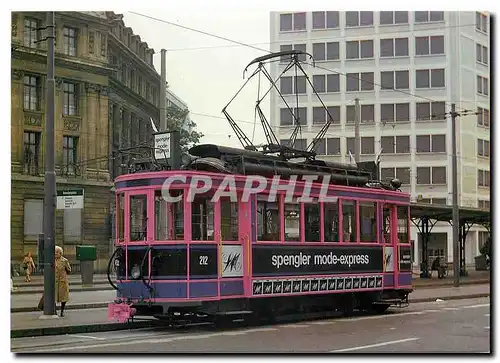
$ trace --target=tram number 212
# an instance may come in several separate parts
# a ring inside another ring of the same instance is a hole
[[[200,255],[202,256],[199,256],[199,265],[208,265],[208,256],[204,255]]]

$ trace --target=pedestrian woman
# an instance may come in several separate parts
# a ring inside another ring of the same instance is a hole
[[[66,304],[69,299],[69,284],[68,275],[71,271],[71,268],[69,262],[63,255],[63,249],[59,246],[55,246],[55,262],[56,292],[56,302],[61,302],[60,316],[63,317],[64,315],[64,309]]]
[[[31,252],[28,252],[24,257],[22,264],[22,266],[25,271],[26,276],[25,279],[26,282],[31,282],[31,276],[33,272],[35,269],[35,265],[32,256]]]

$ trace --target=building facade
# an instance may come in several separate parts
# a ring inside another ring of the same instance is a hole
[[[490,34],[488,14],[473,12],[404,11],[358,12],[319,11],[315,12],[279,13],[273,12],[270,17],[271,51],[302,50],[312,54],[317,65],[308,64],[304,67],[310,79],[332,116],[333,122],[318,149],[321,158],[338,162],[349,163],[349,151],[354,155],[354,135],[355,99],[359,98],[361,107],[361,161],[372,160],[381,151],[381,175],[383,179],[398,177],[403,183],[402,189],[412,194],[412,200],[438,204],[452,204],[451,136],[450,105],[456,103],[456,111],[471,110],[470,115],[457,118],[459,201],[461,206],[490,209],[490,125],[489,74]],[[302,139],[296,141],[296,146],[308,145],[325,123],[327,115],[303,76],[295,81],[290,70],[281,81],[280,89],[291,108],[297,107],[295,93],[299,94],[298,116],[302,125]],[[433,227],[429,249],[430,261],[439,256],[452,261],[452,230],[448,223],[440,223]],[[274,91],[271,95],[271,123],[280,140],[286,141],[293,131],[292,118],[278,94]],[[483,228],[475,226],[467,234],[466,249],[466,263],[471,265],[487,235]],[[421,248],[417,229],[413,227],[411,233],[414,241],[413,256],[414,265],[418,266],[421,259]],[[286,66],[286,62],[271,63],[271,74],[275,79]]]
[[[58,191],[81,190],[85,193],[83,209],[56,210],[56,243],[64,248],[64,252],[78,272],[79,265],[75,258],[77,244],[96,245],[98,258],[94,268],[101,271],[105,269],[111,250],[113,194],[112,181],[117,174],[114,153],[118,145],[129,146],[148,139],[146,130],[151,127],[148,115],[158,120],[158,109],[153,102],[159,86],[159,76],[152,65],[152,51],[127,27],[119,37],[116,32],[122,22],[111,12],[56,12],[55,111],[56,186]],[[47,65],[46,12],[20,12],[12,14],[12,26],[11,135],[12,139],[11,261],[17,267],[27,251],[37,257],[37,235],[43,232],[46,84]],[[117,68],[117,59],[128,65],[126,71]],[[140,69],[133,78],[128,72],[132,69]],[[144,123],[137,122],[142,117]]]

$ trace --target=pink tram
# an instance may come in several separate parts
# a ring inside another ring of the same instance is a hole
[[[163,319],[190,316],[214,317],[247,316],[271,317],[291,311],[297,312],[339,310],[348,313],[355,309],[383,312],[392,305],[407,305],[412,288],[412,267],[409,231],[410,196],[398,190],[401,184],[396,178],[388,183],[379,180],[379,163],[366,161],[351,165],[316,160],[319,146],[334,118],[321,100],[301,63],[310,54],[293,50],[269,54],[252,60],[245,70],[255,63],[259,65],[242,87],[254,76],[263,74],[271,83],[271,88],[256,100],[255,113],[261,121],[268,144],[254,146],[225,108],[223,112],[244,148],[239,149],[207,144],[191,147],[180,166],[169,165],[167,170],[154,161],[150,172],[142,171],[120,176],[115,180],[116,204],[116,248],[107,270],[115,269],[117,281],[108,280],[117,290],[117,300],[109,305],[109,318],[124,321],[133,316],[147,315]],[[292,109],[280,90],[291,87],[291,77],[281,78],[295,67],[295,76],[300,72],[320,101],[327,121],[307,148],[295,146],[302,122],[298,94],[296,107]],[[286,107],[281,109],[281,121],[294,128],[289,141],[284,144],[277,138],[259,105],[274,87]],[[264,65],[279,60],[282,73],[275,82]],[[261,179],[258,190],[247,183],[251,177]],[[222,185],[229,188],[229,194],[220,193]],[[179,150],[174,142],[170,150]],[[275,84],[281,79],[281,87]]]
[[[180,170],[141,172],[118,177],[115,182],[117,211],[116,216],[116,251],[109,264],[116,267],[117,300],[109,305],[109,318],[124,321],[134,316],[145,315],[161,319],[188,315],[223,316],[243,314],[273,316],[289,310],[309,311],[320,309],[340,309],[346,313],[358,308],[382,313],[391,305],[406,305],[412,288],[412,271],[409,234],[409,195],[394,189],[400,188],[396,179],[388,185],[373,182],[370,172],[354,167],[344,167],[343,173],[335,174],[331,163],[293,163],[257,152],[210,145],[199,145],[189,151],[194,158]],[[248,193],[248,173],[261,176],[266,183],[253,193]],[[234,194],[213,198],[221,190],[220,186],[228,175]],[[286,187],[291,174],[300,176],[294,188]],[[307,173],[318,176],[320,180],[311,183],[304,177]],[[211,187],[199,188],[208,177],[211,182]],[[273,178],[277,171],[281,172],[279,186]],[[300,200],[307,188],[307,202]],[[164,198],[166,189],[172,199]]]

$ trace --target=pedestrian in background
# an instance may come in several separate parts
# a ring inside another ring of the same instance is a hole
[[[26,282],[31,282],[31,276],[35,269],[35,265],[32,256],[31,252],[28,252],[25,256],[22,263],[22,266],[25,271],[26,276],[25,279]]]
[[[61,303],[60,317],[64,317],[64,309],[66,304],[69,299],[69,282],[68,275],[71,271],[70,263],[63,255],[63,249],[59,246],[55,246],[55,262],[56,292],[56,301]]]

